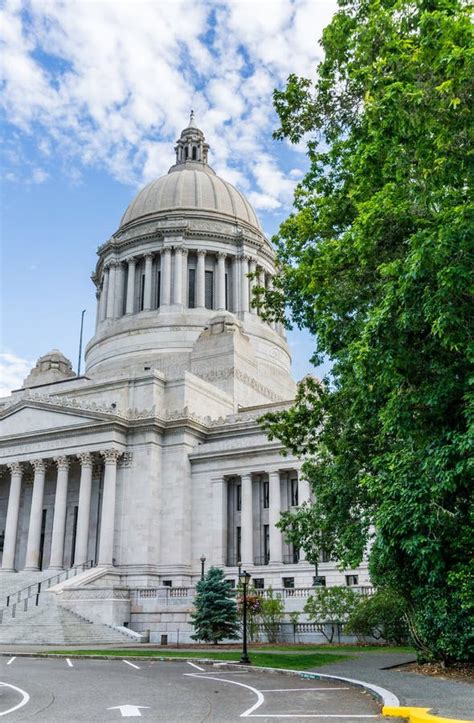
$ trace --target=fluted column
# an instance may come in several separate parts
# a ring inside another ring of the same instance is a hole
[[[217,310],[225,310],[226,306],[225,301],[225,264],[226,254],[223,252],[218,252],[217,259]]]
[[[144,291],[144,303],[143,310],[147,311],[151,310],[152,306],[152,272],[153,254],[145,254],[145,268]]]
[[[128,274],[127,287],[126,310],[125,314],[134,314],[135,297],[135,285],[136,267],[136,263],[137,259],[134,257],[128,258]]]
[[[107,318],[114,318],[115,306],[115,298],[116,276],[117,263],[115,261],[111,261],[109,265],[108,291],[107,296],[107,312],[106,314]]]
[[[205,261],[206,251],[201,249],[200,248],[197,252],[196,286],[196,300],[195,304],[197,308],[205,308]]]
[[[116,266],[115,285],[114,308],[114,318],[119,318],[123,315],[124,295],[124,280],[125,282],[124,273],[124,264],[118,260]]]
[[[270,563],[281,564],[283,560],[282,553],[282,534],[275,524],[279,521],[281,512],[281,496],[280,473],[278,471],[269,473],[269,524],[270,546]]]
[[[34,470],[33,492],[32,496],[27,544],[26,559],[25,570],[35,571],[39,569],[40,546],[42,517],[44,487],[46,468],[46,464],[44,460],[40,459],[36,459],[32,463]]]
[[[161,293],[160,306],[170,305],[171,279],[171,247],[165,247],[161,254]]]
[[[89,525],[91,498],[92,478],[93,462],[91,453],[84,452],[77,455],[81,465],[80,487],[79,494],[77,525],[74,561],[76,565],[86,563],[88,555]]]
[[[242,563],[243,567],[253,564],[253,495],[252,474],[244,474],[241,478],[241,549]]]
[[[256,285],[256,281],[255,277],[251,277],[249,284],[249,309],[252,313],[256,313],[256,309],[252,306],[252,302],[254,298],[253,295],[253,291]],[[249,264],[249,274],[255,274],[256,270],[256,260],[251,257]]]
[[[234,256],[232,260],[232,301],[232,312],[238,312],[239,308],[240,288],[241,284],[240,279],[240,260],[238,256]]]
[[[188,249],[183,247],[182,252],[182,299],[181,303],[186,307],[188,306]]]
[[[213,480],[212,490],[213,496],[213,513],[212,517],[213,531],[213,564],[221,567],[227,565],[227,482],[224,478]]]
[[[116,483],[117,461],[121,454],[118,450],[111,448],[100,453],[104,458],[105,466],[101,521],[99,548],[99,557],[98,564],[104,566],[112,565],[113,559],[114,533],[116,493]]]
[[[174,262],[174,272],[173,295],[173,303],[178,305],[182,304],[183,293],[182,288],[183,274],[182,270],[183,266],[183,256],[182,254],[183,248],[178,246],[179,247],[175,247]]]
[[[17,462],[8,465],[11,473],[11,478],[6,521],[2,565],[2,571],[11,572],[15,571],[14,565],[15,559],[18,524],[21,490],[23,468],[21,464]]]
[[[63,569],[64,545],[65,528],[66,520],[69,462],[65,455],[54,459],[57,466],[57,479],[53,523],[49,569]]]
[[[241,258],[241,311],[245,312],[249,312],[249,281],[248,277],[249,269],[249,261],[247,256],[243,255]]]
[[[103,278],[101,294],[101,299],[100,320],[102,321],[106,319],[107,313],[108,294],[109,280],[109,273],[110,271],[109,266],[105,266],[103,272]]]

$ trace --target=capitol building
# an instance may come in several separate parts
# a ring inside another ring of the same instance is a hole
[[[280,590],[289,600],[299,590],[311,590],[315,569],[275,526],[282,510],[292,510],[311,498],[307,482],[299,476],[301,460],[281,454],[280,442],[268,440],[258,421],[264,413],[290,405],[296,390],[285,332],[280,324],[266,322],[252,305],[253,286],[271,288],[276,271],[274,251],[251,205],[237,189],[217,175],[208,163],[209,145],[192,117],[175,145],[176,159],[168,174],[146,185],[128,206],[114,235],[100,246],[93,276],[97,301],[95,334],[85,348],[85,374],[76,376],[68,359],[57,348],[41,357],[20,388],[0,401],[0,561],[0,641],[28,639],[33,629],[60,643],[58,606],[79,619],[132,636],[151,631],[151,640],[167,631],[171,640],[181,625],[183,640],[190,631],[188,616],[194,587],[205,567],[219,566],[234,587],[240,565],[249,572],[257,588]],[[324,585],[369,585],[366,567],[343,572],[322,554],[317,573]]]

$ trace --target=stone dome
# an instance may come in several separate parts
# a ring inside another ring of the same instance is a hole
[[[147,220],[163,214],[175,211],[198,211],[204,214],[209,213],[227,217],[231,221],[248,224],[262,230],[255,211],[243,195],[233,185],[219,177],[207,163],[208,145],[201,130],[195,126],[193,116],[191,116],[190,124],[184,129],[176,146],[176,163],[170,169],[168,174],[153,181],[143,188],[129,205],[121,219],[120,228],[139,219]]]

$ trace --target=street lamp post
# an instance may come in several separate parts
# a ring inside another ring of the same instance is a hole
[[[206,558],[203,554],[200,559],[201,565],[201,580],[204,579],[205,570],[205,566]]]
[[[242,654],[240,660],[240,664],[252,664],[248,656],[247,647],[247,587],[250,581],[251,577],[249,573],[245,570],[239,574],[239,579],[242,584],[243,588],[243,643]]]
[[[240,579],[242,568],[242,563],[240,560],[237,562],[238,572],[238,577],[240,581]]]

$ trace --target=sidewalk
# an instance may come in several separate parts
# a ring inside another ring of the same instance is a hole
[[[350,653],[352,659],[312,669],[318,672],[354,678],[379,685],[393,692],[401,700],[399,704],[430,708],[432,713],[455,719],[473,721],[474,707],[474,685],[467,683],[423,675],[411,672],[403,672],[403,669],[387,669],[393,666],[415,661],[413,654],[373,652]]]

